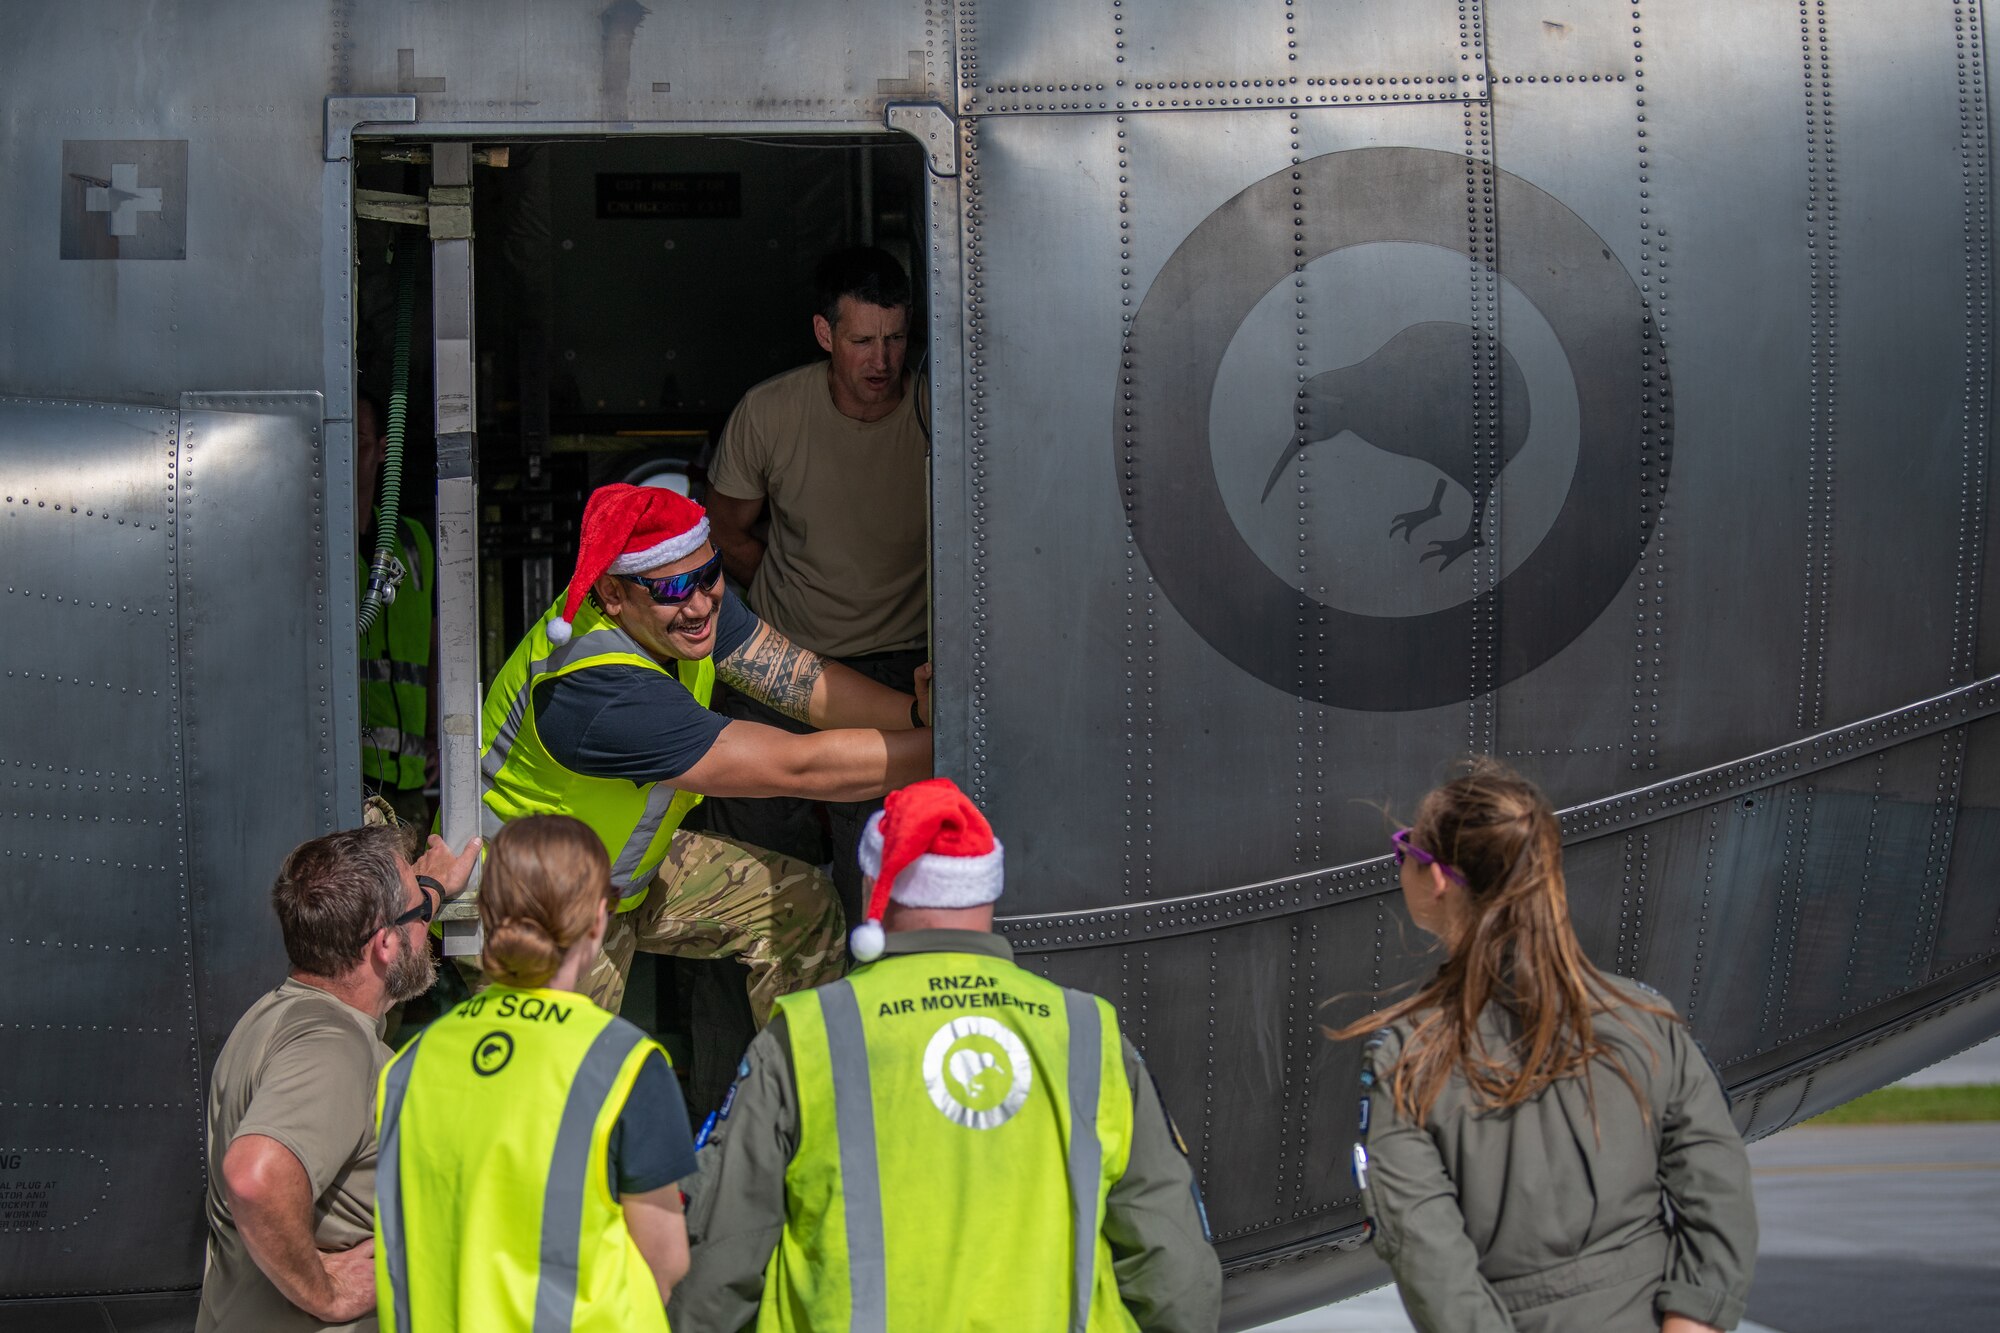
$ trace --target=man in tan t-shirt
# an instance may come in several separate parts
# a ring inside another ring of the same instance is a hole
[[[477,838],[456,858],[438,837],[415,867],[404,858],[401,831],[375,826],[323,836],[293,850],[280,872],[271,896],[292,968],[289,978],[254,1004],[236,1026],[218,1058],[212,1079],[208,1142],[208,1259],[196,1328],[203,1333],[376,1328],[376,1294],[372,1238],[376,1150],[372,1111],[377,1075],[390,1056],[380,1034],[389,1007],[428,989],[436,969],[424,934],[440,903],[463,889],[478,851]]]
[[[814,333],[829,359],[800,367],[751,388],[728,421],[710,469],[707,509],[728,574],[744,586],[751,609],[794,642],[900,690],[912,691],[914,670],[927,659],[928,401],[925,385],[904,371],[912,288],[902,266],[883,250],[864,248],[830,254],[818,266]],[[880,802],[828,804],[783,799],[707,801],[709,829],[818,864],[833,861],[835,882],[851,924],[860,920],[860,871],[853,857],[863,823]],[[723,714],[799,730],[799,725],[737,694],[719,703]]]

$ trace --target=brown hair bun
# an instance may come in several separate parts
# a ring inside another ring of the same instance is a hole
[[[560,967],[565,952],[542,923],[529,919],[509,916],[487,931],[481,954],[481,967],[492,983],[529,990],[544,985]]]

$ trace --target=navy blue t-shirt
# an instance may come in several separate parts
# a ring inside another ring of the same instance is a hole
[[[539,683],[533,697],[537,730],[551,757],[574,772],[593,777],[625,779],[638,784],[675,780],[704,757],[729,720],[699,704],[677,678],[634,666],[608,664]],[[734,593],[725,590],[717,616],[714,658],[720,662],[755,634],[761,622]]]
[[[650,1192],[695,1174],[695,1151],[680,1085],[665,1058],[656,1051],[646,1057],[613,1130],[606,1155],[613,1197]]]

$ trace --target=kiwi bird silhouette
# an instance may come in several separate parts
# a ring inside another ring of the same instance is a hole
[[[1316,375],[1301,388],[1301,425],[1273,469],[1262,496],[1266,501],[1288,465],[1309,445],[1349,431],[1379,450],[1427,462],[1442,474],[1426,507],[1393,515],[1389,531],[1409,541],[1415,529],[1439,517],[1448,479],[1462,487],[1472,499],[1471,521],[1460,536],[1431,542],[1419,561],[1440,557],[1439,572],[1482,543],[1484,512],[1502,469],[1517,456],[1529,433],[1531,414],[1525,378],[1504,345],[1500,347],[1500,459],[1497,467],[1488,459],[1482,475],[1474,475],[1473,328],[1456,322],[1424,322],[1407,327],[1365,360]]]

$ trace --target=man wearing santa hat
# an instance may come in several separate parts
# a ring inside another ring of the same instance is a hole
[[[932,771],[927,667],[917,679],[921,701],[800,648],[763,623],[726,589],[701,506],[663,488],[610,485],[593,492],[584,511],[576,569],[563,599],[532,627],[487,692],[482,719],[482,792],[486,832],[527,814],[564,813],[583,820],[605,841],[620,902],[586,989],[602,1007],[617,1012],[634,950],[707,958],[738,957],[749,966],[752,1013],[761,1025],[778,995],[839,977],[844,965],[841,910],[828,880],[812,867],[771,852],[679,827],[703,796],[799,796],[825,800],[867,800]],[[721,717],[707,707],[717,678],[820,731],[803,734]]]
[[[1221,1277],[1185,1154],[1143,1063],[1104,999],[1058,986],[1013,964],[1008,942],[990,931],[1004,852],[981,814],[950,781],[936,778],[895,791],[869,822],[860,848],[870,907],[851,944],[859,966],[847,979],[786,997],[752,1046],[699,1165],[687,1212],[693,1259],[668,1311],[677,1330],[943,1329],[1208,1330],[1218,1325]]]

